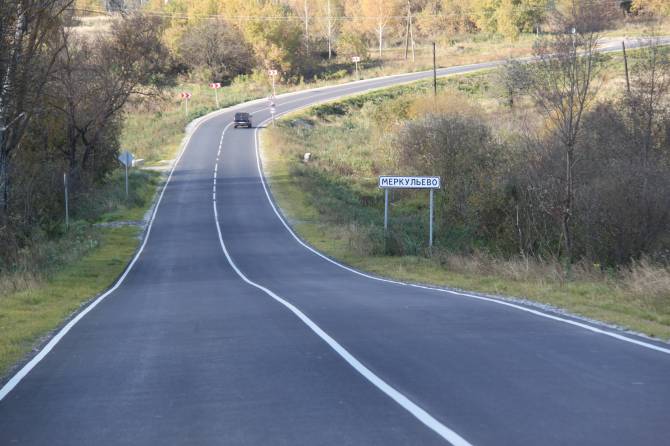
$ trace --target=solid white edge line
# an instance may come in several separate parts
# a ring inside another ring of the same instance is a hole
[[[303,241],[291,228],[277,209],[268,189],[261,164],[259,142],[258,136],[260,128],[255,131],[255,147],[258,172],[267,198],[274,212],[286,229],[299,244],[325,260],[337,266],[360,276],[370,279],[397,285],[406,286],[457,295],[502,305],[556,321],[571,325],[616,339],[670,355],[670,349],[632,338],[623,335],[598,328],[594,326],[573,320],[546,313],[509,302],[488,297],[417,284],[409,283],[373,276],[340,263],[314,249]],[[293,110],[284,112],[275,116],[275,120],[285,114],[292,113],[302,108],[311,107],[319,103],[315,103]],[[266,120],[263,125],[271,120]]]
[[[16,386],[55,346],[76,323],[110,294],[118,288],[141,254],[148,239],[154,219],[166,188],[178,163],[187,147],[193,134],[202,124],[219,115],[241,108],[246,108],[253,105],[265,103],[267,98],[260,98],[211,112],[207,115],[192,121],[197,123],[188,136],[170,172],[168,179],[164,185],[149,222],[142,245],[122,275],[111,288],[92,302],[66,325],[41,349],[39,353],[10,378],[0,390],[0,402],[4,399]],[[357,274],[376,280],[434,290],[454,293],[507,305],[531,312],[535,311],[517,305],[477,296],[454,292],[446,290],[399,282],[367,275],[338,263],[316,251],[304,243],[296,236],[277,211],[269,195],[267,196],[275,212],[292,236],[305,247],[328,261]],[[346,83],[320,87],[309,90],[300,90],[279,95],[277,99],[308,93],[312,91],[320,91],[337,89],[344,86],[395,78],[419,76],[419,79],[408,79],[407,83],[423,80],[421,76],[431,72],[431,70],[383,76]],[[469,70],[474,70],[492,68],[505,62],[503,61],[494,61],[483,63],[441,68],[437,70],[437,77],[463,74]],[[602,331],[605,334],[635,343],[640,342],[626,337]],[[664,349],[641,342],[640,345],[647,346],[670,354],[670,350]],[[259,169],[265,190],[268,195],[263,175],[259,164]],[[594,328],[584,324],[574,323],[589,329]],[[545,317],[554,317],[543,313],[535,312]],[[562,321],[572,323],[573,321],[558,318]],[[369,90],[391,87],[373,87]],[[289,112],[277,114],[278,117]],[[220,146],[217,155],[222,152]]]
[[[253,104],[264,102],[263,98],[237,105],[215,111],[194,121],[195,125],[186,136],[181,149],[173,165],[152,211],[142,243],[132,259],[120,277],[114,282],[113,286],[90,303],[55,334],[43,348],[27,363],[16,372],[3,386],[0,390],[0,402],[30,373],[30,371],[43,360],[46,356],[79,321],[116,290],[123,282],[141,255],[148,241],[154,221],[166,190],[177,166],[190,143],[192,137],[200,126],[211,119],[221,114],[227,113],[238,108],[243,108]]]
[[[248,284],[262,291],[289,310],[296,316],[355,370],[376,387],[422,423],[454,446],[473,446],[455,432],[447,427],[367,368],[348,351],[301,311],[296,307],[267,288],[250,280],[237,266],[231,257],[224,242],[218,216],[217,203],[213,201],[213,209],[219,241],[224,254],[229,264],[241,279]]]

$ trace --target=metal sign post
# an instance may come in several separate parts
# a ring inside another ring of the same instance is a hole
[[[274,69],[270,69],[268,72],[272,79],[272,95],[273,97],[276,96],[275,83],[275,79],[278,74],[278,70]]]
[[[273,128],[275,125],[275,118],[276,110],[275,103],[275,99],[274,95],[267,97],[269,109],[272,116],[272,122]]]
[[[359,79],[359,75],[358,64],[360,62],[361,58],[358,56],[354,56],[353,55],[352,60],[355,64],[355,68],[356,78]]]
[[[441,181],[440,177],[424,177],[402,176],[379,176],[379,188],[384,189],[385,193],[384,226],[385,233],[388,233],[388,193],[389,189],[429,189],[429,247],[433,247],[433,228],[434,206],[434,190],[441,188]]]
[[[388,203],[389,199],[388,194],[389,196],[388,188],[387,188],[383,191],[385,191],[385,200],[384,221],[384,230],[386,234],[388,231]]]
[[[432,249],[433,243],[433,223],[434,207],[433,202],[434,204],[433,196],[434,198],[434,189],[431,188],[429,191],[429,243],[429,247],[431,247]]]
[[[432,43],[433,57],[433,78],[434,96],[437,96],[437,86],[436,65],[436,46],[435,42]]]
[[[118,158],[121,163],[125,166],[125,187],[126,199],[128,199],[129,193],[128,175],[128,171],[129,167],[132,167],[132,163],[134,158],[132,154],[128,151],[124,151],[124,152],[120,154]]]
[[[185,116],[188,116],[188,104],[189,100],[192,96],[192,94],[188,92],[181,92],[180,94],[180,98],[184,101],[185,105]]]
[[[65,220],[66,232],[69,228],[69,203],[68,188],[67,173],[64,173],[64,187],[65,209]]]
[[[218,91],[221,87],[221,83],[210,83],[209,86],[214,90],[215,96],[216,105],[217,109],[219,108]]]

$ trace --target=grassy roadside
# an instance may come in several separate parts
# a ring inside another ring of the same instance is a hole
[[[141,222],[155,195],[155,191],[162,181],[161,175],[156,173],[136,171],[130,175],[130,200],[125,200],[120,174],[114,176],[106,187],[93,197],[80,197],[79,205],[83,208],[72,223],[69,231],[57,240],[44,240],[40,256],[46,264],[33,271],[17,272],[0,280],[0,379],[4,376],[51,332],[83,305],[109,287],[122,272],[138,246],[142,229]]]
[[[384,147],[383,137],[363,121],[375,119],[376,110],[404,110],[402,94],[413,95],[422,87],[420,83],[404,87],[404,93],[391,89],[315,107],[283,118],[275,129],[269,129],[262,133],[263,165],[275,199],[299,235],[317,249],[351,266],[383,276],[407,281],[433,284],[497,295],[515,296],[561,308],[573,313],[624,327],[662,339],[670,339],[670,303],[667,297],[668,270],[655,270],[648,265],[638,265],[625,276],[609,276],[595,271],[592,265],[583,265],[574,280],[566,281],[558,264],[502,260],[480,254],[467,256],[442,253],[431,257],[419,255],[389,256],[369,248],[369,237],[377,234],[382,218],[382,198],[375,186],[375,175],[384,169],[384,152],[371,148],[369,140],[383,141],[377,147]],[[485,103],[492,101],[480,92],[486,88],[485,74],[447,80],[461,91],[471,89]],[[393,213],[410,215],[421,207],[410,201],[409,209],[394,208]],[[308,166],[300,160],[303,152],[311,152],[314,159]],[[346,186],[336,180],[340,176],[357,177]],[[349,116],[346,108],[361,103],[365,104]],[[657,293],[642,285],[657,284]]]
[[[43,283],[29,289],[3,296],[0,300],[0,377],[9,372],[12,365],[16,363],[35,347],[45,335],[49,333],[85,303],[105,289],[119,276],[137,247],[141,229],[136,226],[122,226],[124,227],[100,229],[96,235],[97,248],[55,273]]]

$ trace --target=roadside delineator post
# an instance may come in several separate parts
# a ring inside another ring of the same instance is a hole
[[[189,92],[181,92],[180,95],[180,97],[183,101],[185,105],[185,116],[188,116],[188,105],[189,101],[192,96],[193,95]]]
[[[221,87],[221,83],[215,82],[217,83],[210,83],[209,86],[214,90],[215,96],[215,100],[217,109],[219,108],[218,91]]]
[[[276,95],[275,83],[275,79],[278,74],[278,70],[274,69],[271,69],[267,71],[269,75],[272,79],[272,96],[275,97]]]

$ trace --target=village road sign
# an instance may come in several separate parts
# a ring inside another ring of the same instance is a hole
[[[379,176],[379,188],[384,189],[384,230],[387,235],[388,233],[389,209],[389,189],[429,189],[429,247],[432,248],[433,244],[433,226],[434,204],[434,190],[440,188],[441,184],[440,177],[422,176]]]
[[[361,61],[361,58],[358,56],[353,56],[352,59],[352,61],[356,63]]]
[[[384,189],[395,188],[418,189],[440,189],[441,185],[440,177],[429,177],[407,176],[379,176],[379,187]]]

